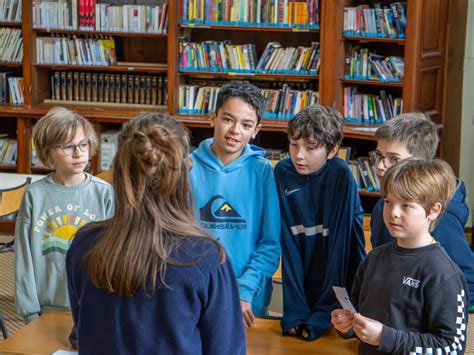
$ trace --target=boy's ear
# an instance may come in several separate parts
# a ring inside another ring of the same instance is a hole
[[[262,124],[260,123],[256,125],[254,134],[252,135],[252,139],[255,139],[256,137],[256,136],[261,129],[262,128]]]
[[[215,112],[212,112],[210,116],[210,126],[213,127],[215,126],[216,115]]]
[[[328,154],[327,159],[331,159],[335,156],[337,155],[339,147],[339,145],[336,145]]]
[[[427,217],[430,221],[434,221],[438,217],[441,212],[442,207],[441,203],[438,202],[434,204],[434,205],[431,209],[427,216]]]

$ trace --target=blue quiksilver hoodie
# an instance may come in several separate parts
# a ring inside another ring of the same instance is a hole
[[[431,233],[434,238],[441,244],[451,258],[463,272],[470,289],[471,297],[471,307],[474,306],[474,255],[470,247],[467,242],[464,230],[469,214],[469,209],[465,202],[466,193],[465,184],[459,179],[455,193],[436,227]],[[371,242],[373,248],[386,243],[393,241],[394,239],[390,234],[383,221],[383,208],[384,204],[383,199],[379,199],[372,212],[371,223]]]
[[[193,193],[194,214],[199,225],[222,244],[229,256],[237,278],[240,294],[240,299],[251,303],[255,315],[266,315],[272,292],[271,279],[279,264],[280,248],[280,210],[272,167],[264,157],[265,150],[252,145],[246,145],[241,155],[225,167],[211,150],[213,139],[206,139],[191,155],[193,166],[189,175]]]

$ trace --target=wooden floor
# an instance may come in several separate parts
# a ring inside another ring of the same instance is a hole
[[[13,267],[14,257],[13,253],[8,253],[4,254],[0,254],[0,268],[1,272],[0,293],[0,311],[5,317],[10,334],[13,334],[24,327],[24,323],[21,317],[16,315],[14,305],[14,278]],[[468,323],[467,338],[467,346],[465,354],[474,355],[474,318]],[[6,241],[11,240],[12,236],[0,235],[0,241]],[[366,240],[371,237],[367,230],[364,227],[366,234]],[[261,354],[269,354],[269,352],[262,348]],[[281,293],[281,287],[275,287],[275,291]],[[275,298],[280,297],[281,300],[281,294],[280,294],[274,296]],[[299,352],[302,354],[307,353],[304,351]],[[305,342],[301,342],[302,346],[306,343]],[[0,334],[0,339],[2,339],[1,332]],[[365,227],[368,223],[364,223]]]

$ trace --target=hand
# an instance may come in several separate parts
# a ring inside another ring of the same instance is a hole
[[[251,327],[253,323],[255,318],[253,313],[252,310],[251,303],[244,301],[240,300],[242,310],[243,318],[244,323],[246,327]]]
[[[353,328],[358,338],[364,342],[375,346],[379,346],[380,344],[383,327],[383,324],[375,320],[363,316],[359,313],[355,313],[353,323]]]
[[[354,316],[353,315],[350,311],[342,309],[336,309],[331,312],[331,322],[336,329],[340,332],[342,333],[346,333],[352,328],[353,324],[353,320]]]

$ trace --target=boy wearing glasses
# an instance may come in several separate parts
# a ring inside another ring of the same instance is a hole
[[[406,113],[393,118],[382,125],[376,132],[377,147],[373,157],[375,161],[376,173],[381,183],[385,173],[389,168],[403,160],[412,157],[430,160],[434,159],[439,141],[438,126],[422,113]],[[471,297],[471,303],[470,312],[474,311],[474,256],[467,242],[464,232],[464,227],[470,214],[465,202],[466,190],[463,182],[458,179],[455,192],[444,213],[432,233],[437,242],[446,249],[447,253],[463,272],[469,286]],[[375,206],[372,212],[371,223],[371,242],[373,248],[394,240],[383,221],[383,212],[384,202],[381,198]]]
[[[61,107],[54,107],[35,125],[33,136],[39,159],[47,167],[53,170],[49,175],[30,185],[25,193],[17,218],[15,234],[15,278],[16,312],[29,322],[39,316],[42,312],[54,309],[65,309],[69,308],[65,266],[65,258],[71,239],[79,228],[87,223],[108,219],[113,216],[114,204],[113,189],[108,183],[89,174],[84,171],[91,157],[95,154],[97,146],[97,137],[93,126],[84,118],[76,113]]]
[[[395,241],[372,250],[358,269],[352,289],[352,298],[357,313],[341,309],[332,311],[331,320],[336,329],[345,337],[356,336],[361,341],[358,354],[464,354],[466,347],[467,310],[469,306],[469,292],[463,273],[449,257],[442,246],[432,237],[432,231],[446,207],[455,190],[457,182],[450,165],[440,159],[425,160],[411,158],[391,167],[386,173],[381,185],[381,193],[384,199],[383,219]]]

